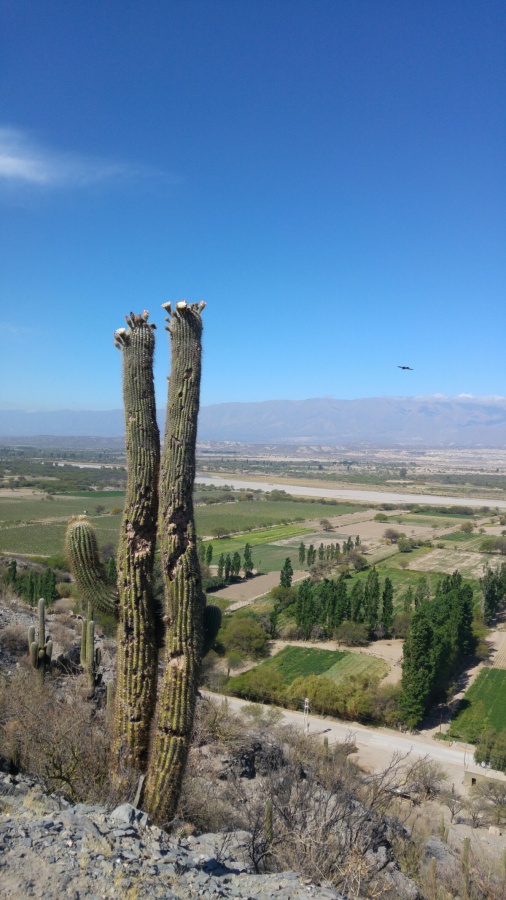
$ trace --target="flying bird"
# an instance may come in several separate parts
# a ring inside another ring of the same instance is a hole
[[[408,370],[413,371],[413,368],[411,367],[402,365],[398,365],[397,367],[403,370]]]

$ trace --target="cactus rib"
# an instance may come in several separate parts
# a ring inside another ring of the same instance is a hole
[[[202,652],[205,597],[202,591],[200,568],[197,553],[193,506],[193,489],[195,474],[195,454],[201,371],[201,338],[202,330],[201,309],[198,304],[188,305],[183,301],[172,311],[169,328],[172,352],[171,375],[169,381],[167,420],[160,483],[160,537],[167,618],[166,657],[159,698],[145,790],[145,807],[156,822],[168,822],[172,817],[176,808],[189,749]]]
[[[131,312],[128,331],[121,330],[120,341],[123,359],[123,392],[126,434],[127,484],[117,561],[119,601],[119,615],[115,718],[114,758],[117,764],[116,777],[121,781],[121,767],[125,759],[136,769],[143,771],[147,763],[150,726],[156,699],[157,654],[152,589],[152,575],[157,527],[160,450],[159,430],[157,425],[153,375],[154,329],[147,321],[147,313],[137,317]]]

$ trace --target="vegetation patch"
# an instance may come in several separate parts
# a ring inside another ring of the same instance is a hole
[[[251,673],[260,669],[274,671],[280,674],[283,685],[290,685],[296,678],[312,675],[321,675],[333,667],[338,661],[351,654],[343,652],[293,646],[287,646],[273,657],[248,672],[230,679],[227,684],[227,688],[232,692],[240,692],[241,687],[248,682]]]
[[[380,658],[363,653],[347,653],[343,659],[337,661],[326,673],[326,677],[332,680],[334,684],[340,684],[352,677],[357,677],[365,675],[380,680],[388,674],[389,668],[388,664]]]
[[[486,727],[491,727],[494,731],[499,732],[506,728],[506,671],[497,669],[485,668],[481,672],[462,700],[456,718],[452,721],[449,734],[452,738],[473,743],[477,741]]]

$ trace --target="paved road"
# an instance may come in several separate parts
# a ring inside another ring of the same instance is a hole
[[[298,484],[250,481],[233,477],[205,476],[197,473],[196,483],[219,486],[228,485],[237,489],[255,489],[263,491],[282,490],[294,495],[301,496],[318,497],[353,500],[374,503],[421,503],[429,505],[447,505],[477,507],[485,506],[496,508],[506,509],[506,500],[455,497],[443,495],[406,493],[370,490],[361,490],[306,486]]]
[[[346,724],[332,719],[310,714],[309,719],[309,733],[328,737],[329,744],[345,740],[352,735],[357,746],[357,755],[359,763],[372,770],[379,770],[385,768],[391,760],[394,753],[410,756],[412,760],[425,756],[443,765],[448,772],[455,786],[462,786],[465,771],[483,774],[483,770],[473,762],[473,748],[469,745],[455,743],[451,745],[424,737],[419,734],[410,735],[383,728],[369,728],[357,723]],[[209,692],[202,690],[201,694],[218,701],[227,701],[229,708],[238,713],[243,707],[249,705],[248,701]],[[294,725],[300,729],[304,728],[304,713],[280,708],[283,723]],[[506,780],[506,776],[501,773],[488,771],[488,773],[501,780]]]

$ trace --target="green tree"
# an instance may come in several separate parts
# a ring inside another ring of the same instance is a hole
[[[208,566],[210,566],[212,562],[213,554],[213,547],[211,543],[206,544],[206,550],[205,561]]]
[[[235,551],[232,558],[231,569],[232,574],[236,577],[238,577],[240,572],[241,566],[241,558],[239,552]]]
[[[223,580],[224,574],[225,562],[225,558],[223,553],[222,552],[219,558],[218,563],[217,575],[220,580]]]
[[[394,591],[392,582],[390,578],[386,576],[382,596],[382,610],[381,621],[387,633],[391,632],[393,617],[393,597]]]
[[[415,592],[414,601],[414,605],[416,611],[426,602],[430,599],[430,591],[427,579],[423,577],[419,579]]]
[[[414,594],[413,589],[411,585],[409,585],[405,594],[403,598],[403,612],[410,612],[413,606],[414,598]]]
[[[245,577],[251,575],[254,565],[253,563],[252,552],[250,544],[246,543],[243,554],[243,558]]]
[[[224,573],[225,579],[228,582],[230,578],[232,570],[232,562],[231,557],[228,552],[225,557]]]
[[[293,569],[290,557],[287,557],[284,564],[280,574],[280,586],[287,588],[291,588],[293,573]]]
[[[380,594],[380,590],[379,577],[376,569],[372,568],[368,574],[364,590],[364,604],[365,622],[373,629],[378,620]]]
[[[244,615],[238,615],[229,617],[224,628],[221,631],[219,636],[227,655],[233,650],[238,651],[248,657],[260,657],[265,655],[267,642],[267,634],[254,617],[248,613]]]
[[[418,724],[423,716],[427,707],[433,682],[433,665],[431,652],[433,633],[428,620],[424,606],[414,614],[409,632],[404,645],[402,669],[402,691],[399,702],[406,725],[412,728]]]
[[[10,559],[7,567],[7,571],[4,579],[5,583],[13,586],[16,584],[17,576],[17,562],[15,558]]]
[[[332,623],[336,628],[345,620],[350,619],[351,609],[350,599],[348,596],[345,576],[341,575],[337,582],[335,590],[335,601],[333,621]]]
[[[353,622],[362,623],[364,620],[364,590],[362,581],[354,581],[350,596],[351,618]]]
[[[301,567],[303,566],[305,561],[306,555],[306,550],[305,545],[302,541],[299,547],[299,563]]]

